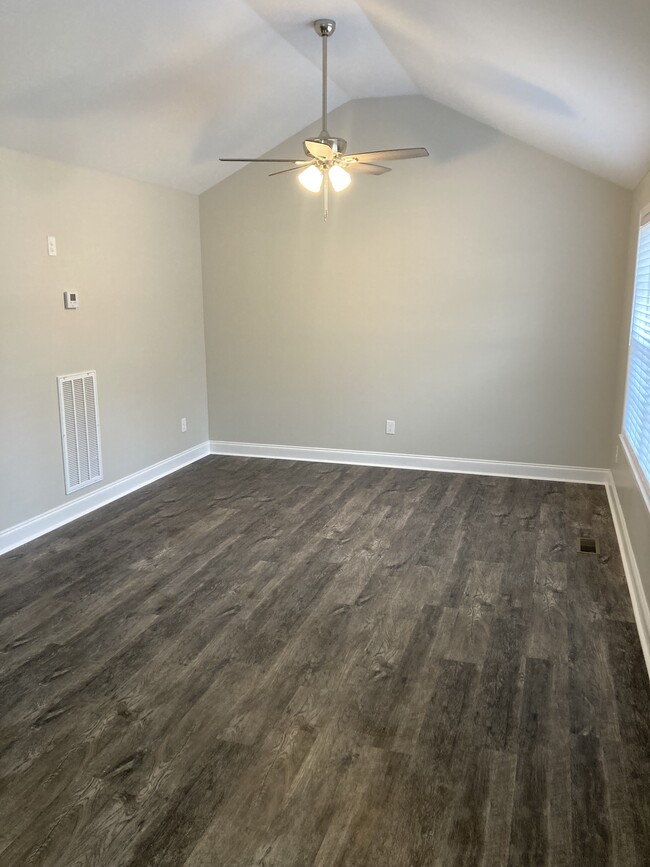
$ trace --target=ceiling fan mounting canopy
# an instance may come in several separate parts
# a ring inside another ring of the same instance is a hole
[[[313,192],[323,191],[325,220],[328,212],[328,195],[330,184],[337,193],[350,185],[350,172],[379,175],[388,172],[390,168],[377,164],[375,160],[386,161],[429,156],[426,148],[406,148],[350,154],[346,154],[347,144],[345,139],[330,135],[327,129],[327,45],[329,37],[336,31],[336,21],[326,18],[313,20],[313,28],[322,41],[322,127],[318,137],[303,140],[303,148],[307,159],[268,159],[219,158],[223,161],[292,163],[291,167],[272,172],[271,176],[301,170],[298,177],[304,187]]]
[[[313,26],[318,36],[323,37],[328,37],[332,35],[336,28],[336,24],[335,20],[323,18],[324,19],[318,19],[313,22]]]

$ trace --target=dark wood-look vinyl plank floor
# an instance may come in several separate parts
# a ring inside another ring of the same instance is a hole
[[[0,558],[0,865],[73,865],[207,867],[507,867],[621,867],[650,864],[650,689],[604,487],[297,462],[210,457]],[[580,554],[575,543],[580,534],[599,537],[600,555]]]

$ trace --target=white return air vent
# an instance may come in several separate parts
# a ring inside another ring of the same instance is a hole
[[[83,373],[57,377],[58,383],[66,493],[68,494],[103,479],[97,395],[96,371],[88,371]]]

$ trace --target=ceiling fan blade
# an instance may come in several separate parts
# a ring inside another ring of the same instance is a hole
[[[219,161],[249,162],[272,163],[291,163],[295,165],[304,164],[308,162],[307,160],[285,159],[254,158],[253,158],[219,158]]]
[[[317,140],[305,140],[303,144],[306,151],[314,157],[319,159],[328,160],[332,159],[334,156],[334,152],[330,146]]]
[[[302,169],[310,165],[314,165],[316,162],[315,160],[311,160],[289,168],[273,172],[269,174],[269,178],[270,177],[277,175]]]
[[[390,171],[390,168],[370,163],[354,162],[349,164],[343,164],[343,168],[347,171],[353,173],[362,173],[376,175],[380,175]]]
[[[376,161],[374,160],[383,161],[407,159],[430,156],[426,148],[407,148],[379,151],[350,154],[346,156],[356,159],[361,162]]]

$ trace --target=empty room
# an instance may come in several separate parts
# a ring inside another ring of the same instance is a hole
[[[132,0],[128,2],[2,0],[0,18],[0,866],[24,867],[649,867],[650,851],[650,6],[645,0],[546,2],[334,0],[325,5],[277,0]]]

